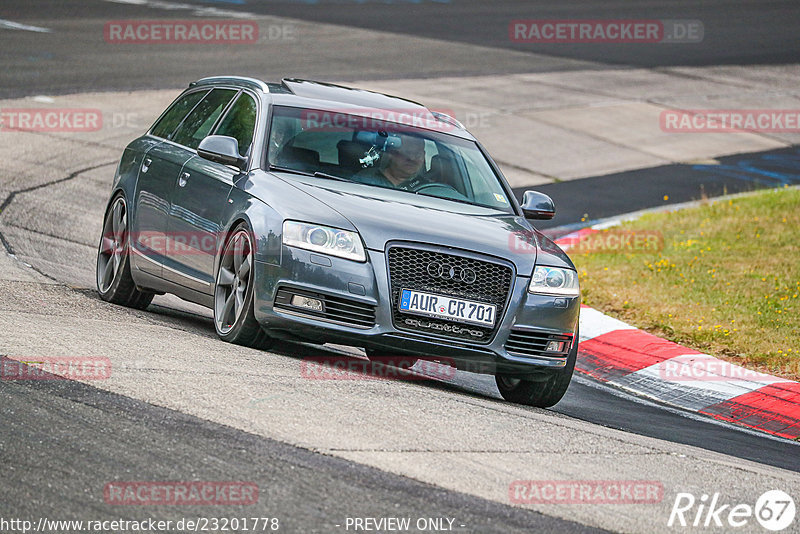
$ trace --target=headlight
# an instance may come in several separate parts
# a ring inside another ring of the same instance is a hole
[[[528,291],[532,293],[574,297],[580,295],[579,284],[577,274],[574,270],[543,266],[536,266],[533,273],[529,286]]]
[[[284,221],[282,241],[286,245],[362,262],[366,261],[365,251],[358,233],[314,224],[291,221]]]

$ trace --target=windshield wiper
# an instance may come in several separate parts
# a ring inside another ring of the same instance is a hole
[[[268,169],[272,171],[286,172],[306,176],[311,176],[321,178],[348,182],[352,182],[352,180],[318,171],[314,172],[300,170],[282,166],[271,164]]]
[[[325,173],[319,171],[315,172],[314,172],[313,176],[320,178],[322,178],[340,181],[348,182],[352,182],[352,180],[346,178]]]
[[[273,171],[285,172],[302,175],[307,176],[315,176],[311,172],[303,171],[296,169],[270,164],[268,170]]]
[[[449,197],[444,197],[430,194],[415,192],[416,195],[424,196],[461,203],[474,206],[487,207],[480,204],[475,203],[468,200],[457,199]]]

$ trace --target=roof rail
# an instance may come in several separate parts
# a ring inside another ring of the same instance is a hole
[[[353,87],[330,82],[326,82],[314,80],[298,78],[282,78],[282,84],[288,88],[292,93],[297,94],[297,92],[293,89],[292,85],[307,83],[317,85],[323,87],[333,88],[365,93],[369,93],[383,97],[387,97],[392,99],[405,101],[418,106],[425,107],[423,104],[407,98],[397,96],[361,88]]]
[[[214,76],[203,78],[189,84],[189,88],[198,85],[208,85],[220,83],[233,83],[235,84],[246,85],[264,92],[269,92],[269,88],[267,84],[261,80],[249,77],[239,76]]]
[[[431,113],[436,119],[449,124],[458,128],[464,130],[466,129],[464,125],[459,121],[453,117],[445,113],[437,111],[431,111]]]

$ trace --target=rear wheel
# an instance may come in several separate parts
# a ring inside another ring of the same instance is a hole
[[[524,376],[520,377],[511,374],[497,373],[495,377],[497,386],[503,398],[508,401],[543,408],[551,407],[560,401],[568,389],[576,361],[577,355],[579,334],[576,329],[573,345],[567,359],[566,366],[556,371],[544,381],[527,381]]]
[[[117,304],[139,309],[146,309],[155,295],[151,292],[143,291],[137,288],[132,278],[130,268],[130,238],[128,228],[128,212],[124,196],[120,195],[115,198],[106,214],[98,252],[96,268],[96,278],[98,293],[103,300]]]
[[[214,297],[214,322],[217,334],[223,341],[251,347],[266,348],[271,344],[271,339],[263,330],[254,315],[254,267],[253,249],[250,230],[246,223],[241,223],[229,235],[223,250],[217,273]]]

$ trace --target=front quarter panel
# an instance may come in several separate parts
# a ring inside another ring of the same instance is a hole
[[[537,230],[536,235],[539,244],[536,265],[544,265],[554,267],[561,267],[576,270],[572,261],[567,255],[559,246],[546,236]]]
[[[271,207],[285,219],[310,222],[348,230],[356,230],[352,223],[341,214],[330,206],[305,192],[294,185],[289,180],[285,180],[274,174],[261,170],[253,170],[246,177],[236,182],[236,187],[248,195],[255,197]]]
[[[281,229],[283,218],[273,207],[236,185],[230,191],[226,209],[221,222],[221,233],[219,247],[223,246],[225,238],[239,220],[245,220],[249,225],[252,231],[255,244],[255,260],[276,265],[280,264],[281,246]],[[247,182],[251,180],[253,172],[241,177],[235,183]],[[215,273],[218,265],[215,263]]]

